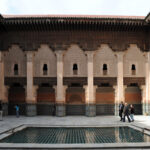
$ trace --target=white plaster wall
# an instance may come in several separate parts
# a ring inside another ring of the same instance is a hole
[[[64,57],[64,77],[74,77],[72,76],[79,77],[86,77],[87,75],[87,65],[86,60],[87,62],[86,57],[84,51],[80,49],[77,45],[73,45],[65,52]],[[73,75],[73,64],[75,64],[75,62],[78,66],[78,75]]]
[[[25,54],[18,45],[12,45],[11,48],[9,48],[8,52],[5,53],[4,60],[4,67],[5,65],[4,73],[6,77],[15,76],[16,76],[15,74],[14,76],[14,64],[18,64],[19,75],[17,75],[17,76],[21,77],[25,77],[26,75],[26,58]]]
[[[35,54],[34,59],[34,77],[56,77],[57,66],[56,65],[56,57],[54,53],[48,46],[49,45],[44,44],[42,45],[41,46]],[[43,75],[43,65],[46,64],[47,64],[48,69],[48,73],[47,75]]]
[[[114,52],[111,49],[107,44],[102,44],[100,48],[96,51],[95,52],[93,61],[94,67],[93,65],[94,71],[94,77],[116,77],[117,75],[117,59]],[[63,60],[64,62],[64,77],[87,77],[87,58],[83,50],[82,50],[77,46],[79,45],[72,45],[69,49],[65,51]],[[34,65],[34,76],[37,77],[56,77],[57,66],[56,63],[57,61],[56,56],[52,50],[45,44],[43,44],[38,50],[35,54],[33,63]],[[139,48],[134,44],[130,44],[130,47],[125,52],[123,60],[124,68],[124,77],[145,77],[145,58],[143,52],[141,52]],[[5,53],[4,60],[4,64],[5,66],[4,73],[6,77],[15,76],[13,70],[14,64],[18,64],[19,66],[19,75],[17,76],[24,77],[26,76],[26,55],[18,45],[12,45],[10,49]],[[73,75],[73,71],[72,68],[74,63],[78,64],[78,75]],[[103,75],[103,70],[102,70],[104,62],[108,67],[108,75]],[[47,64],[48,66],[48,75],[43,75],[43,64]],[[131,67],[132,63],[136,65],[136,75],[132,75],[131,72]]]
[[[124,60],[124,77],[145,77],[145,61],[146,61],[144,56],[143,55],[143,54],[137,46],[138,45],[132,44],[130,44],[130,46],[126,52],[125,51]],[[131,69],[131,65],[134,64],[136,65],[136,75],[132,75]]]
[[[117,73],[117,68],[116,64],[117,60],[115,54],[107,44],[102,44],[101,46],[95,53],[93,63],[94,61],[94,77],[116,77]],[[107,64],[108,73],[107,75],[103,75],[103,64]]]

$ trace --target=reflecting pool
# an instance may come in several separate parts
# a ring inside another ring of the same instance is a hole
[[[91,143],[125,143],[130,142],[128,143],[137,142],[150,142],[150,136],[143,133],[139,131],[129,127],[60,127],[62,128],[54,127],[28,127],[11,135],[1,140],[0,143],[31,143],[50,144],[72,144]]]

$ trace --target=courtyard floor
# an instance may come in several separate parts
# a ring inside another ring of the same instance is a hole
[[[3,121],[0,121],[0,133],[4,132],[12,128],[25,124],[36,124],[41,125],[60,126],[102,126],[109,125],[126,124],[130,124],[138,126],[143,128],[147,128],[150,129],[150,116],[146,116],[139,115],[135,116],[135,121],[130,123],[126,120],[126,123],[118,121],[121,119],[117,116],[98,116],[94,117],[78,116],[69,116],[63,117],[45,116],[39,116],[31,117],[21,116],[18,118],[15,117],[17,116],[9,116],[3,117]]]
[[[63,127],[64,126],[107,126],[126,125],[130,125],[137,126],[142,128],[146,128],[150,130],[150,116],[146,116],[139,115],[135,116],[135,122],[128,123],[127,119],[126,122],[122,122],[118,121],[121,119],[117,116],[98,116],[94,117],[78,116],[69,116],[63,117],[45,116],[39,116],[31,117],[21,116],[18,118],[15,117],[17,116],[7,116],[3,117],[3,121],[0,121],[0,136],[6,131],[13,128],[17,127],[21,125],[37,125],[59,126]]]

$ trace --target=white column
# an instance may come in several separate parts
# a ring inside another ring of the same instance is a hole
[[[119,52],[118,54],[117,52],[117,97],[118,103],[122,101],[124,101],[124,93],[123,78],[123,52]]]
[[[113,86],[114,91],[115,103],[115,115],[116,117],[119,113],[118,110],[119,112],[118,107],[118,103],[117,92],[118,94],[117,89],[118,89],[116,85]]]
[[[35,95],[34,94],[33,79],[33,52],[29,51],[28,53],[27,51],[27,81],[26,96],[26,102],[29,103],[33,104],[36,103]]]
[[[5,92],[4,79],[4,63],[3,58],[3,54],[0,50],[0,99],[3,103],[4,102],[5,96]]]
[[[149,113],[149,109],[150,97],[150,52],[147,52],[146,59],[145,67],[146,73],[146,81],[145,79],[146,83],[146,97],[145,104],[146,108],[145,106],[146,113]]]
[[[32,51],[28,51],[27,54],[27,79],[26,94],[26,104],[27,102],[26,110],[27,116],[35,116],[37,114],[36,107],[36,102],[35,89],[33,85],[33,53]]]
[[[64,103],[65,102],[64,95],[63,80],[63,51],[56,51],[57,61],[57,84],[56,99],[57,103]]]
[[[94,52],[92,51],[88,51],[86,52],[87,56],[87,68],[88,80],[87,93],[87,97],[86,102],[87,104],[91,104],[95,103],[94,88],[94,87],[93,83],[94,85],[93,80],[93,58]]]
[[[65,105],[65,94],[66,88],[67,87],[63,86],[63,51],[59,50],[60,51],[56,51],[57,61],[57,80],[56,95],[56,116],[63,117],[61,116],[65,116],[66,112],[65,107],[64,103]]]
[[[3,52],[0,51],[0,100],[2,101],[3,105],[3,114],[6,115],[8,114],[8,88],[9,87],[5,86],[4,79],[4,63]]]
[[[96,115],[96,110],[95,99],[94,92],[95,94],[95,89],[93,81],[93,60],[94,52],[92,51],[88,51],[86,52],[87,56],[87,70],[88,80],[88,84],[86,88],[86,93],[85,91],[86,95],[86,116],[90,116],[91,117]]]
[[[115,112],[117,112],[114,114],[119,115],[117,114],[119,110],[118,106],[119,108],[119,103],[122,101],[124,101],[124,93],[123,78],[123,52],[118,52],[117,55],[117,81],[116,96],[115,110],[116,108]]]
[[[146,86],[144,85],[142,85],[140,86],[142,98],[142,114],[145,115],[147,114],[146,107]]]
[[[4,65],[3,52],[0,51],[0,101],[1,99],[3,103],[8,103],[8,88],[9,87],[5,86],[4,79]]]

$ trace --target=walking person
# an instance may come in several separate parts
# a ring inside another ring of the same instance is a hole
[[[0,121],[4,120],[3,119],[3,113],[2,106],[2,102],[0,100]]]
[[[16,116],[18,119],[19,115],[19,106],[17,105],[15,106],[16,112]]]
[[[128,121],[129,122],[131,122],[129,115],[129,107],[127,103],[126,102],[123,110],[124,115],[123,122],[125,122],[125,119],[127,115]]]
[[[132,122],[134,122],[134,116],[135,110],[132,104],[130,106],[130,117]]]
[[[122,117],[124,106],[124,104],[122,100],[121,103],[119,105],[119,111],[120,121],[123,121],[123,117]]]

